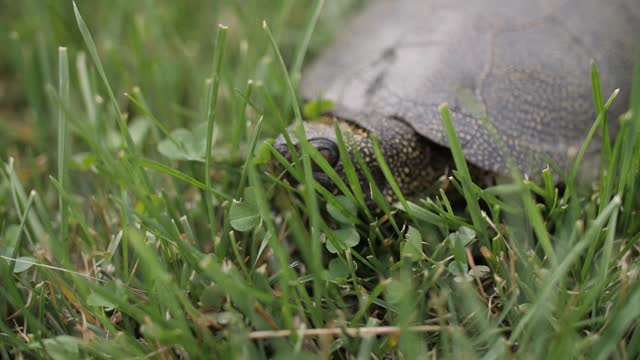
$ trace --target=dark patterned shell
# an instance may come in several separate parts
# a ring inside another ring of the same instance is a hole
[[[610,112],[609,123],[615,133],[617,117],[628,105],[633,64],[640,37],[640,0],[379,0],[370,2],[337,36],[336,43],[305,71],[301,85],[303,96],[308,99],[323,98],[333,100],[337,105],[335,113],[371,130],[383,129],[387,118],[400,118],[412,125],[421,135],[438,144],[448,145],[437,108],[442,102],[449,103],[458,135],[467,160],[489,170],[504,173],[509,157],[524,171],[538,170],[547,164],[565,167],[569,153],[578,150],[596,117],[592,94],[590,71],[592,60],[599,66],[605,101],[616,87],[620,92]],[[598,148],[597,139],[591,149],[594,157]]]

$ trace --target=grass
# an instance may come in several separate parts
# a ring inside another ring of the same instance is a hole
[[[329,43],[337,24],[358,6],[353,2],[314,2],[312,7],[291,0],[230,2],[193,1],[182,3],[116,0],[107,2],[45,2],[27,0],[8,4],[1,15],[0,82],[3,99],[0,114],[0,358],[250,358],[381,357],[390,353],[407,358],[637,358],[640,353],[640,286],[638,275],[640,136],[640,69],[636,70],[630,111],[617,120],[604,115],[610,103],[601,92],[595,65],[592,74],[595,109],[600,113],[592,129],[607,132],[606,121],[620,121],[621,129],[615,142],[604,145],[601,182],[594,188],[583,187],[575,171],[568,174],[563,192],[554,185],[548,169],[539,185],[516,176],[513,183],[482,189],[472,183],[445,106],[441,110],[458,171],[451,181],[466,200],[468,212],[455,208],[444,192],[422,200],[403,199],[400,205],[387,203],[378,188],[371,193],[382,214],[370,213],[350,160],[346,165],[346,182],[339,179],[321,155],[306,143],[301,145],[298,166],[285,164],[302,185],[293,187],[268,171],[268,158],[279,158],[266,140],[283,131],[290,118],[299,124],[302,116],[295,89],[304,60],[314,56]],[[312,160],[339,182],[340,194],[332,194],[310,179]]]

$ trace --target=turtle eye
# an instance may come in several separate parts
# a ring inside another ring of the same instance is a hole
[[[309,142],[327,161],[332,168],[337,163],[339,156],[338,148],[334,141],[324,138],[309,139]],[[318,167],[314,163],[314,167]]]

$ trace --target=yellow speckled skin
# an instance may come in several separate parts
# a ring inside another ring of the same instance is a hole
[[[439,177],[447,175],[452,162],[450,153],[447,149],[428,142],[404,122],[396,120],[396,122],[377,134],[381,150],[396,182],[405,196],[411,197],[423,194]],[[355,125],[350,125],[351,135],[347,137],[347,144],[350,153],[359,152],[383,194],[390,201],[396,198],[391,188],[386,181],[377,161],[369,132]],[[361,185],[365,190],[369,189],[364,175],[360,175]],[[343,169],[338,168],[340,175]],[[357,167],[358,172],[362,171]]]
[[[424,194],[440,177],[449,175],[450,168],[453,163],[450,152],[446,147],[437,145],[427,140],[415,131],[407,124],[401,120],[388,119],[385,123],[385,127],[376,132],[381,150],[396,182],[405,196],[412,197]],[[359,178],[361,187],[366,193],[370,194],[371,188],[363,171],[358,165],[355,154],[360,154],[378,187],[385,197],[390,201],[396,199],[395,195],[387,182],[376,158],[372,141],[369,131],[348,120],[337,118],[352,162]],[[309,121],[304,124],[307,140],[322,138],[337,143],[333,122],[334,116],[325,116],[314,121]],[[319,170],[314,170],[314,176],[323,186],[332,191],[338,190],[334,184]],[[284,137],[280,136],[276,140],[274,146],[289,158]],[[333,167],[346,183],[342,160],[338,160]],[[298,142],[293,135],[292,140],[294,144]]]

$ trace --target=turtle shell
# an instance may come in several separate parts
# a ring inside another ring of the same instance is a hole
[[[511,158],[523,172],[535,172],[548,165],[565,168],[569,159],[581,146],[596,117],[590,74],[592,60],[598,65],[605,100],[618,87],[620,92],[610,111],[610,128],[615,134],[618,115],[627,108],[634,60],[640,37],[640,0],[379,0],[371,2],[339,33],[335,44],[306,69],[301,84],[302,95],[309,99],[324,98],[336,102],[335,114],[372,131],[382,131],[391,124],[384,119],[400,119],[408,123],[420,134],[436,144],[447,146],[448,142],[439,116],[438,105],[449,103],[457,133],[467,160],[487,170],[504,173]],[[594,139],[586,159],[597,159],[599,139]]]

